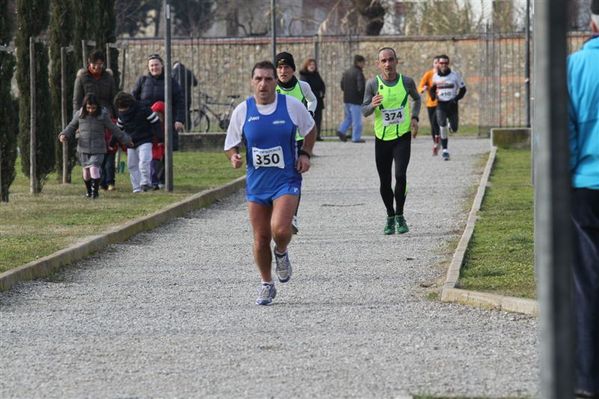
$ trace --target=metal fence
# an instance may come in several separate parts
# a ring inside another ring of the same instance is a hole
[[[340,36],[290,37],[278,38],[276,51],[288,51],[294,55],[298,73],[305,58],[312,57],[317,59],[320,73],[327,86],[323,119],[324,135],[333,135],[343,116],[343,99],[339,84],[343,71],[351,66],[354,54],[366,56],[367,62],[364,72],[368,79],[378,74],[375,63],[378,47],[389,46],[395,48],[400,59],[399,72],[411,77],[418,83],[423,73],[430,68],[432,56],[444,53],[450,56],[452,68],[462,73],[469,92],[460,103],[460,124],[478,127],[480,134],[485,135],[490,127],[518,127],[526,125],[525,57],[525,33],[496,33],[487,31],[475,35],[422,37],[386,36],[369,37],[348,35]],[[219,102],[226,103],[227,95],[236,94],[241,95],[240,101],[251,93],[249,84],[251,67],[258,61],[272,58],[270,37],[253,38],[226,38],[218,39],[176,38],[172,44],[172,61],[179,61],[192,70],[200,83],[193,89],[191,109],[198,107],[199,92],[206,93]],[[136,78],[146,73],[147,55],[154,53],[164,54],[164,41],[160,39],[126,39],[119,42],[121,48],[126,47],[123,63],[123,88],[128,91],[132,88]],[[569,43],[571,51],[578,49],[587,36],[580,33],[572,33]],[[421,114],[422,126],[429,126],[423,110]]]

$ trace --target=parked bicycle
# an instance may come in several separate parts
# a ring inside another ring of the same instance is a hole
[[[214,101],[214,98],[205,93],[199,92],[199,107],[191,110],[192,131],[210,132],[211,118],[216,120],[220,129],[226,131],[230,122],[231,114],[236,105],[236,100],[241,96],[237,95],[230,95],[226,97],[230,100],[227,103]],[[209,106],[227,106],[225,112],[218,112]]]

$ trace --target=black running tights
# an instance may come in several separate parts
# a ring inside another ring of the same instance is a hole
[[[397,139],[389,141],[384,141],[377,138],[375,144],[375,153],[376,165],[380,181],[380,193],[387,211],[387,216],[403,215],[407,189],[407,179],[406,175],[411,153],[411,134],[408,132]],[[392,189],[392,171],[393,161],[395,164],[395,190]],[[394,210],[394,198],[396,207]]]

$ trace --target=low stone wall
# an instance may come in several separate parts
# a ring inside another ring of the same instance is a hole
[[[491,131],[491,144],[500,148],[514,148],[521,149],[530,148],[531,144],[531,128],[493,128]]]
[[[223,151],[225,141],[226,133],[179,133],[179,147],[181,151]]]

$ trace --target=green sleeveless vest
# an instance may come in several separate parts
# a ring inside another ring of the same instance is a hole
[[[277,93],[285,95],[289,95],[299,100],[305,106],[307,106],[307,102],[303,93],[301,89],[301,86],[298,79],[298,82],[294,86],[294,87],[290,89],[286,89],[278,85],[277,84],[276,91]],[[300,141],[304,139],[298,132],[296,135],[296,141]]]
[[[400,74],[397,84],[390,86],[386,85],[381,78],[377,74],[377,78],[378,93],[383,96],[383,102],[374,110],[375,116],[374,129],[376,137],[382,140],[387,141],[396,139],[409,132],[411,127],[411,114],[410,105],[408,101],[408,93],[403,84],[402,76]]]

